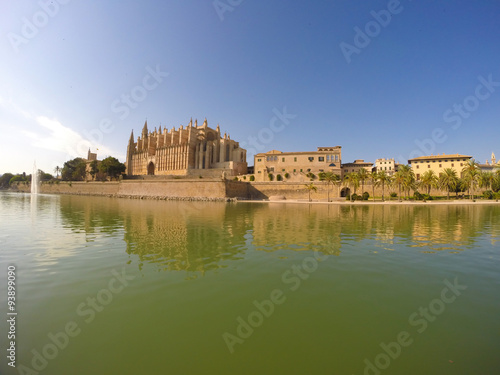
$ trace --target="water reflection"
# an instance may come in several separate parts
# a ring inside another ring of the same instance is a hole
[[[100,233],[123,236],[131,262],[138,260],[139,268],[145,263],[154,263],[162,270],[182,270],[202,273],[226,267],[234,260],[242,259],[250,250],[272,252],[279,250],[301,251],[317,250],[330,255],[341,255],[344,244],[359,244],[367,239],[382,251],[401,251],[413,248],[422,253],[433,253],[438,251],[459,252],[476,246],[479,238],[487,234],[492,245],[497,241],[500,233],[500,205],[444,205],[440,206],[396,205],[325,205],[245,203],[230,204],[220,203],[196,203],[98,198],[66,196],[61,198],[61,214],[64,225],[73,231],[87,233],[88,242],[94,240],[92,234]]]

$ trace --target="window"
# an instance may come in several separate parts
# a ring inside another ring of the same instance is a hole
[[[453,164],[452,162],[451,167],[454,167],[454,163]]]
[[[314,157],[308,157],[308,159],[310,162],[314,161]]]
[[[441,162],[439,165],[440,169],[442,166]]]
[[[278,159],[278,157],[276,156],[274,156],[274,161],[277,161]]]
[[[335,157],[335,161],[339,161],[339,157],[337,154]]]
[[[326,155],[326,161],[330,161],[330,155]]]
[[[460,163],[461,168],[463,165],[463,163]]]
[[[260,169],[258,172],[259,173],[261,173]]]
[[[416,179],[419,180],[420,180],[420,174],[416,174]]]
[[[416,165],[416,169],[419,169],[419,165]]]
[[[294,157],[294,162],[297,162],[297,157]]]
[[[430,164],[426,165],[429,167],[427,168],[430,168]]]
[[[261,161],[260,157],[259,159],[257,159],[258,162],[262,162]]]
[[[282,161],[283,162],[285,162],[285,158],[283,156]]]
[[[285,169],[282,169],[282,172],[285,172]]]
[[[270,167],[269,170],[270,168],[270,172],[274,172],[274,167]]]
[[[300,168],[300,172],[303,172],[302,168],[301,170]]]
[[[311,171],[310,167],[309,169],[307,169],[308,172],[312,172]]]
[[[293,169],[294,174],[296,171],[296,169]]]
[[[324,157],[318,157],[318,161],[321,161],[319,162],[324,161]]]

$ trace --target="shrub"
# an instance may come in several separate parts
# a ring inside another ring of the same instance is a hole
[[[278,181],[282,181],[282,177],[281,174],[279,174],[276,176],[276,180]]]
[[[346,194],[346,197],[345,197],[348,202],[350,199],[350,194]]]
[[[246,180],[246,175],[245,176],[244,174],[243,179]]]
[[[362,197],[355,193],[351,195],[352,201],[361,200],[362,198]]]
[[[274,175],[271,173],[269,173],[268,176],[269,180],[272,181],[274,180]]]
[[[233,179],[233,181],[238,181],[238,177],[235,176]]]
[[[288,172],[284,174],[284,177],[288,179],[289,177],[289,173]]]
[[[367,192],[363,192],[362,196],[362,200],[368,200],[369,196],[369,193]]]
[[[422,194],[417,191],[415,191],[414,195],[414,199],[417,200],[423,200],[424,198]]]
[[[428,194],[422,194],[422,198],[425,200],[434,200],[434,198]]]
[[[494,195],[494,193],[490,190],[486,190],[483,194],[483,198],[486,199],[493,199]]]
[[[396,192],[391,192],[390,195],[391,198],[397,198],[398,196]]]
[[[254,175],[251,175],[249,179],[251,180],[249,181],[255,181],[255,179]]]
[[[322,181],[325,179],[326,173],[324,172],[319,172],[318,175],[319,180]]]

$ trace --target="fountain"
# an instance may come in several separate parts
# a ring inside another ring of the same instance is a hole
[[[36,166],[36,162],[34,162],[32,177],[31,184],[31,194],[38,194],[38,186],[39,182],[38,180],[39,174],[38,170]]]

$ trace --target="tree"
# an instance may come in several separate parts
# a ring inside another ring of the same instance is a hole
[[[343,182],[345,184],[343,185],[348,185],[349,187],[353,187],[353,194],[351,194],[351,202],[352,200],[352,195],[356,193],[356,189],[360,186],[359,176],[358,173],[354,172],[353,172],[345,174]]]
[[[378,179],[382,186],[382,201],[384,201],[384,192],[385,184],[390,184],[391,180],[391,177],[385,173],[386,172],[382,170],[378,172]]]
[[[375,187],[378,186],[379,182],[379,175],[376,171],[372,171],[370,175],[369,173],[369,177],[372,183],[372,189],[373,197],[373,201],[375,201],[375,195],[374,190],[375,192]]]
[[[401,183],[405,192],[405,197],[407,198],[409,194],[410,189],[415,189],[415,175],[412,168],[408,165],[400,165],[399,168],[398,172],[401,172],[403,178]]]
[[[309,202],[311,202],[311,191],[317,191],[317,187],[312,183],[305,185],[308,190],[309,196]]]
[[[399,190],[398,198],[401,202],[401,188],[405,180],[405,175],[403,170],[399,169],[394,175],[393,182],[397,185]]]
[[[471,199],[474,199],[474,189],[479,179],[479,177],[480,169],[478,164],[474,159],[470,159],[467,163],[462,170],[463,178],[465,182],[466,186],[472,190],[472,195]]]
[[[421,177],[421,183],[423,187],[427,189],[427,194],[430,195],[430,191],[432,187],[436,187],[437,186],[438,178],[433,170],[429,170],[425,172],[424,172]]]
[[[54,171],[56,174],[56,178],[60,177],[59,176],[59,173],[63,170],[58,166],[57,165],[54,169]]]
[[[486,188],[492,187],[495,181],[495,174],[492,172],[481,172],[479,178],[479,186],[488,189]]]
[[[362,195],[364,192],[364,182],[369,178],[369,174],[367,170],[364,168],[362,168],[357,172],[360,183],[361,181],[362,191]]]
[[[459,181],[455,170],[451,168],[446,168],[439,174],[438,185],[441,190],[446,190],[447,192],[447,198],[449,201],[450,197],[450,191],[455,189],[456,188]]]
[[[83,158],[76,158],[69,161],[65,162],[62,170],[62,179],[66,181],[81,181],[85,179],[86,173],[86,164]]]
[[[98,168],[98,164],[97,160],[93,160],[90,164],[90,176],[91,174],[93,181],[95,178],[95,177],[99,170]]]
[[[114,178],[117,179],[121,174],[125,172],[126,168],[126,166],[115,158],[110,156],[101,161],[98,168],[100,172],[107,174],[110,178]]]
[[[11,173],[4,173],[0,178],[0,189],[5,189],[9,187],[10,185],[10,183],[11,179],[15,176]]]
[[[323,180],[327,182],[327,198],[328,202],[330,202],[329,193],[329,186],[330,184],[334,185],[340,182],[340,176],[337,175],[332,172],[327,172],[323,175],[322,176]]]

